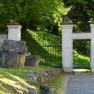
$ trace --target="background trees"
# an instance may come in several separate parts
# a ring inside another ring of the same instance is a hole
[[[40,30],[50,32],[54,34],[59,34],[60,31],[61,33],[61,25],[63,20],[71,19],[75,25],[73,31],[76,32],[82,32],[80,31],[86,32],[90,32],[90,29],[88,21],[91,19],[93,20],[94,18],[94,9],[93,4],[94,6],[94,0],[0,0],[0,32],[3,32],[7,30],[6,28],[6,24],[11,20],[15,20],[13,21],[18,22],[23,26],[23,30],[26,30],[27,28],[35,30]],[[79,42],[75,42],[74,48],[78,49],[81,48],[80,52],[83,52],[84,48],[84,47],[80,47]],[[88,45],[88,42],[86,42],[82,45],[86,45],[87,48],[84,49],[89,49],[87,45]],[[81,40],[80,43],[82,43]]]
[[[94,5],[93,7],[94,3],[94,0],[63,0],[64,3],[66,7],[67,7],[71,6],[71,10],[67,13],[68,18],[70,18],[73,22],[75,24],[74,29],[73,31],[76,32],[90,32],[90,26],[88,21],[90,20],[94,20],[94,11],[93,13],[94,9]],[[74,49],[76,49],[79,53],[89,56],[90,48],[89,43],[90,45],[90,41],[86,41],[88,40],[84,41],[80,41],[76,42],[78,41],[74,41]],[[78,45],[81,44],[83,45]]]
[[[57,34],[60,26],[60,24],[62,20],[61,18],[63,13],[66,13],[67,9],[66,7],[65,9],[63,2],[62,4],[62,0],[48,0],[50,1],[46,0],[14,0],[16,1],[10,0],[0,0],[0,26],[1,32],[4,31],[6,25],[11,19],[17,22],[18,22],[23,25],[23,27],[27,28],[38,29],[43,29],[43,30],[47,29],[47,31],[51,31],[56,34]]]

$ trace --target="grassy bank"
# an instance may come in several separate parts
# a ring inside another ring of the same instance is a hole
[[[35,85],[31,84],[30,86],[30,84],[26,82],[26,74],[28,74],[30,72],[41,71],[45,70],[49,70],[50,68],[51,67],[42,66],[37,67],[39,68],[33,67],[25,67],[20,69],[14,68],[0,68],[0,94],[20,94],[17,92],[22,92],[23,90],[24,94],[28,94],[28,88],[35,88]]]
[[[24,31],[22,34],[24,42],[25,40],[28,47],[29,52],[34,55],[39,55],[41,58],[41,62],[39,63],[50,66],[55,66],[59,65],[60,67],[61,63],[61,46],[60,48],[61,44],[61,36],[50,34],[52,33],[49,33],[41,31],[37,31],[27,30],[28,31]]]

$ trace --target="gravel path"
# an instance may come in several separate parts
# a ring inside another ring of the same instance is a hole
[[[69,77],[66,91],[66,94],[94,94],[94,74],[71,74]]]

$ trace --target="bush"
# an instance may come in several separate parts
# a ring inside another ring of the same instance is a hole
[[[75,68],[89,68],[90,64],[90,58],[86,56],[78,54],[78,52],[77,51],[73,51],[73,63]]]

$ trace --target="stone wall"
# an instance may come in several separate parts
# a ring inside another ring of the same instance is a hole
[[[8,35],[1,34],[0,37],[0,51],[3,49],[1,48],[4,41],[5,40],[9,39],[8,38]]]
[[[18,67],[16,68],[21,67],[21,68],[24,67],[26,55],[27,53],[27,48],[25,42],[21,41],[8,40],[4,40],[3,44],[2,44],[1,59],[1,63],[2,61],[1,66],[2,67],[8,67],[6,68],[10,67],[14,68],[12,67]]]
[[[26,78],[29,83],[34,83],[47,84],[51,82],[57,75],[61,73],[61,69],[57,68],[53,68],[48,70],[43,71],[31,72],[26,75]]]
[[[25,77],[26,77],[27,81],[28,82],[32,84],[32,83],[35,84],[39,84],[40,86],[39,91],[38,89],[39,94],[57,94],[55,89],[56,88],[52,87],[52,83],[53,79],[59,75],[62,71],[62,70],[57,68],[53,68],[51,69],[42,71],[32,72],[28,73]]]

